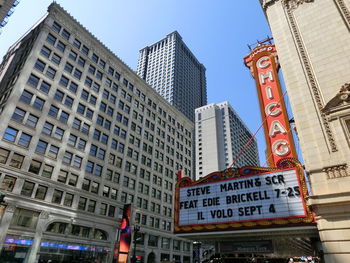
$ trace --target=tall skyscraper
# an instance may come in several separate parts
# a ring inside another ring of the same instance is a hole
[[[142,78],[150,85],[163,97],[171,104],[179,110],[190,120],[194,121],[194,112],[196,108],[206,105],[207,101],[205,69],[204,65],[199,62],[186,45],[177,31],[174,31],[161,40],[152,45],[141,49],[137,69],[137,74]]]
[[[0,261],[12,261],[20,255],[27,263],[50,259],[59,262],[89,261],[93,258],[100,262],[112,262],[112,256],[124,204],[128,203],[132,205],[131,229],[139,224],[141,236],[137,241],[136,255],[142,257],[145,262],[157,262],[173,260],[190,263],[192,242],[173,236],[174,194],[177,170],[182,170],[184,175],[191,176],[192,164],[191,160],[193,123],[167,102],[97,39],[57,4],[53,3],[49,7],[47,15],[9,49],[0,68],[0,188],[6,191],[4,201],[0,206]]]
[[[7,24],[8,20],[8,18],[12,15],[14,11],[14,7],[16,7],[19,3],[19,1],[17,0],[0,0],[0,35],[1,33],[1,29]]]
[[[300,145],[312,191],[312,195],[307,198],[315,213],[323,249],[325,262],[350,262],[350,112],[350,33],[350,0],[324,0],[320,1],[304,0],[260,0],[270,26],[278,53],[290,102],[294,117]]]
[[[259,166],[259,161],[257,143],[255,138],[251,142],[247,148],[243,151],[244,147],[253,136],[242,120],[227,101],[217,104],[214,103],[195,109],[195,131],[196,137],[195,141],[196,163],[196,179],[207,175],[212,172],[227,169],[234,161],[234,167],[241,167],[245,165]],[[243,152],[239,157],[242,150]]]

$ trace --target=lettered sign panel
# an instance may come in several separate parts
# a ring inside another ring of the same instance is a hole
[[[182,187],[179,188],[178,211],[178,226],[189,226],[207,224],[216,224],[232,222],[253,221],[273,219],[306,217],[307,215],[304,198],[301,188],[298,173],[296,169],[289,169],[255,175],[245,176],[227,179],[216,182]]]
[[[244,59],[246,66],[250,68],[252,74],[255,80],[258,94],[262,119],[264,126],[268,157],[267,157],[269,165],[276,167],[279,160],[286,158],[297,158],[291,130],[287,113],[284,101],[284,97],[281,90],[278,74],[278,65],[276,49],[274,45],[263,45],[256,48],[247,56]]]

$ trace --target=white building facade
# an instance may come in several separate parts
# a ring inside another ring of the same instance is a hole
[[[207,102],[205,67],[199,62],[186,45],[177,31],[174,31],[161,40],[152,45],[141,49],[137,69],[137,74],[142,78],[150,85],[163,97],[171,104],[179,110],[190,120],[194,121],[194,110],[206,104]]]
[[[132,203],[132,225],[139,224],[142,235],[137,244],[136,256],[142,256],[145,263],[173,260],[191,263],[191,243],[173,235],[173,204],[177,170],[182,170],[185,176],[191,176],[192,166],[192,136],[193,124],[140,78],[114,54],[57,4],[53,3],[49,7],[47,15],[9,49],[0,67],[0,188],[5,192],[5,203],[0,205],[0,260],[10,261],[20,256],[25,263],[51,259],[60,262],[75,262],[79,260],[97,260],[111,263],[124,203]]]
[[[310,181],[312,195],[307,199],[314,211],[321,240],[325,263],[341,263],[350,262],[350,95],[350,33],[350,0],[259,0],[262,6],[269,23],[277,50],[294,118],[303,158],[305,162],[305,169]]]
[[[241,167],[246,165],[257,166],[259,165],[258,149],[256,139],[250,140],[253,135],[228,102],[227,101],[217,104],[214,103],[195,109],[195,146],[196,158],[196,179],[207,175],[212,172],[224,170],[232,164],[235,167]],[[244,150],[245,145],[251,140],[251,142]]]

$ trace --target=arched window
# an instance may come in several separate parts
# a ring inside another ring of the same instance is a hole
[[[68,224],[66,223],[58,222],[54,222],[52,223],[47,227],[46,232],[50,232],[55,233],[64,234]]]
[[[103,240],[107,240],[108,238],[108,236],[106,232],[100,229],[95,229],[94,234],[94,239]]]

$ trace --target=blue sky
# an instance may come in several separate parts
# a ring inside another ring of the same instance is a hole
[[[198,59],[206,68],[208,103],[217,103],[228,100],[253,133],[259,128],[261,121],[255,85],[249,71],[243,64],[243,57],[250,52],[247,45],[266,38],[271,35],[268,25],[258,0],[147,0],[107,0],[103,1],[83,0],[57,0],[57,2],[133,69],[136,70],[138,55],[140,49],[157,41],[176,29],[181,34],[184,41]],[[52,1],[46,0],[22,0],[4,28],[0,38],[0,57],[4,55],[9,46],[28,30],[37,20],[45,14],[47,7]],[[262,128],[257,135],[261,165],[265,165],[265,144]]]

